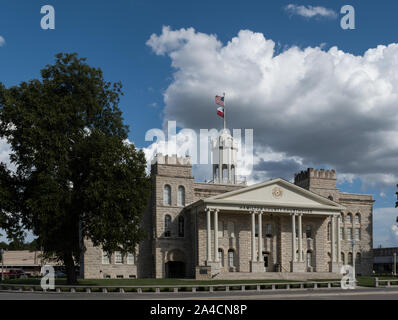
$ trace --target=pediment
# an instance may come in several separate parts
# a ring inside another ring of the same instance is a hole
[[[222,194],[206,199],[208,201],[231,203],[254,204],[262,204],[279,206],[283,206],[316,207],[329,207],[334,209],[345,208],[333,201],[332,201],[282,179],[275,179],[227,193]]]

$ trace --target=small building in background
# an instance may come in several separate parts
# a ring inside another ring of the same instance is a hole
[[[42,257],[42,251],[16,250],[11,250],[9,251],[5,251],[3,255],[4,265],[4,271],[15,269],[20,269],[24,270],[24,272],[33,276],[40,276],[41,265],[51,265],[58,268],[63,267],[56,262],[44,260]],[[0,267],[0,273],[1,271],[1,265]]]
[[[394,247],[392,248],[377,248],[373,249],[373,255],[374,259],[373,266],[375,273],[380,274],[392,274],[394,271],[394,252],[398,257],[398,247]],[[398,266],[397,266],[395,270],[398,270]]]

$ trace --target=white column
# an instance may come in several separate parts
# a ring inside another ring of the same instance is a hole
[[[330,229],[331,237],[331,261],[332,263],[336,261],[335,258],[335,224],[335,217],[333,216],[331,216],[331,231]]]
[[[214,260],[215,262],[219,262],[218,249],[218,214],[219,210],[217,209],[215,209],[214,214]]]
[[[299,262],[303,262],[303,254],[302,237],[302,214],[299,214],[298,217],[298,244],[299,258]]]
[[[340,232],[340,228],[341,214],[337,219],[337,251],[337,262],[340,263],[341,263],[341,243]]]
[[[211,260],[211,212],[209,208],[206,208],[207,226],[207,261],[210,262]]]
[[[291,213],[292,234],[292,262],[296,262],[296,237],[295,232],[296,234],[295,227],[295,214],[293,213]]]
[[[223,182],[223,150],[220,144],[221,144],[221,139],[219,136],[219,182],[217,183],[222,184]]]
[[[258,261],[263,262],[264,262],[264,258],[262,253],[263,249],[263,245],[262,228],[262,211],[260,211],[258,215],[258,228],[259,232],[258,237]]]
[[[257,261],[256,260],[255,247],[255,211],[251,211],[251,222],[252,226],[251,239],[251,257],[253,262]]]

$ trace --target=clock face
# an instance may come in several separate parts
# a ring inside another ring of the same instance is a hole
[[[281,198],[283,194],[283,192],[281,188],[277,187],[275,187],[274,189],[273,187],[272,193],[273,197],[277,199]]]

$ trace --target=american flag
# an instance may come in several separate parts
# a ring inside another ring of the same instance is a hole
[[[218,94],[215,98],[215,102],[216,104],[221,106],[224,107],[224,97],[218,96]]]

